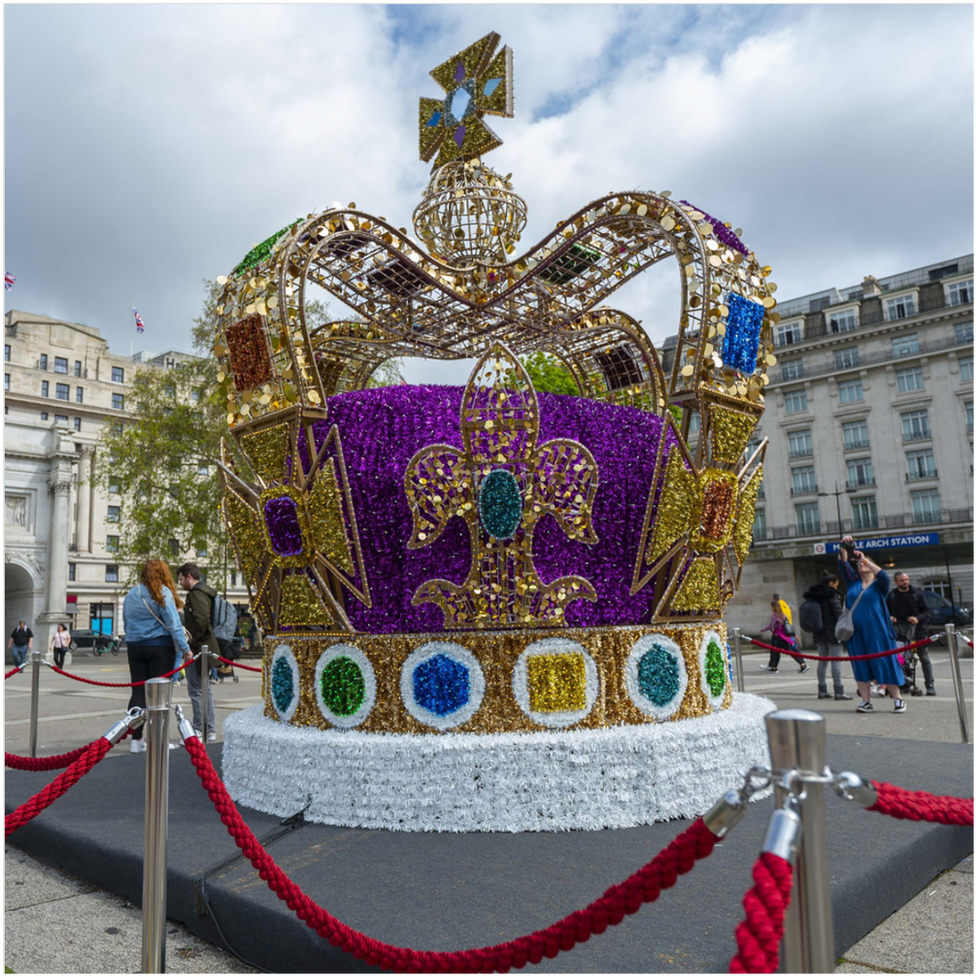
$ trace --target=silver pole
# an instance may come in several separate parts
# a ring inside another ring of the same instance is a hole
[[[142,909],[143,914],[142,973],[165,973],[165,963],[168,807],[169,741],[168,730],[172,683],[169,678],[153,678],[146,681],[147,715],[146,728],[147,748],[143,886]]]
[[[741,632],[739,627],[733,627],[733,645],[734,651],[737,686],[738,692],[743,693],[745,692],[744,674],[742,661]]]
[[[210,682],[209,645],[205,642],[201,648],[201,666],[202,680],[201,684],[202,692],[201,697],[202,719],[202,743],[206,746],[209,731],[207,718],[209,711],[209,703],[211,695]]]
[[[945,629],[950,659],[952,677],[959,718],[962,743],[970,742],[965,698],[959,663],[958,646],[958,637],[955,624],[947,623]]]
[[[783,971],[789,973],[833,973],[835,962],[830,895],[830,876],[826,856],[826,820],[823,783],[803,783],[807,795],[798,806],[802,827],[794,876],[793,892],[785,920],[783,946]],[[774,783],[791,770],[822,776],[826,769],[826,723],[821,715],[804,709],[788,709],[771,713],[765,717]],[[788,794],[780,785],[775,788],[777,808],[784,803]]]
[[[37,727],[39,707],[39,687],[41,658],[40,649],[35,647],[30,652],[32,669],[31,686],[30,711],[29,752],[30,757],[37,757]]]

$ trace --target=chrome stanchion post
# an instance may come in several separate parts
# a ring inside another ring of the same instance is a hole
[[[739,627],[733,627],[733,643],[735,662],[737,686],[737,690],[741,693],[745,693],[744,678],[744,674],[742,660],[741,635],[741,631]]]
[[[146,782],[144,847],[142,969],[142,973],[164,973],[165,968],[168,806],[169,741],[168,730],[172,683],[169,678],[153,678],[146,681]]]
[[[30,707],[29,746],[29,754],[32,758],[37,756],[37,728],[39,705],[39,688],[41,657],[40,648],[34,648],[29,652],[32,669]]]
[[[965,697],[960,670],[956,626],[949,622],[945,627],[946,636],[949,653],[954,690],[959,718],[962,743],[970,743]]]
[[[201,696],[202,722],[203,733],[201,739],[205,747],[208,740],[209,729],[208,725],[209,703],[211,694],[210,681],[209,644],[205,643],[201,647],[201,674],[202,680],[201,684],[202,692]]]
[[[834,971],[835,961],[830,896],[830,877],[826,857],[826,822],[823,783],[804,781],[800,804],[795,804],[801,825],[792,896],[785,920],[783,946],[783,966],[786,973],[828,973]],[[765,719],[778,809],[785,805],[791,792],[783,786],[784,777],[793,770],[802,775],[824,777],[826,769],[826,724],[821,715],[801,708],[771,712]]]

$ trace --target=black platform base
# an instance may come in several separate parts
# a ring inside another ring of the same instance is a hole
[[[459,950],[507,940],[545,926],[590,902],[644,864],[688,825],[683,821],[637,828],[588,832],[514,834],[410,834],[307,824],[283,833],[267,846],[279,865],[321,905],[347,924],[385,942],[435,950]],[[210,915],[199,916],[202,877],[206,900],[230,947],[253,964],[275,972],[366,972],[372,969],[329,945],[297,919],[242,859],[220,864],[239,853],[218,817],[186,754],[171,752],[168,915],[215,944],[226,947]],[[551,972],[725,972],[735,949],[733,931],[743,915],[741,903],[773,803],[769,800],[752,805],[747,817],[715,851],[659,898],[605,933],[534,968]],[[838,956],[931,881],[973,851],[973,830],[901,821],[866,812],[829,795],[827,801],[835,944]],[[145,756],[127,755],[109,759],[8,841],[48,863],[138,904],[141,900]],[[973,795],[973,751],[968,746],[830,735],[827,755],[832,768],[939,794]],[[57,775],[7,771],[5,803],[8,813]],[[244,818],[260,838],[275,831],[281,821],[243,809]],[[219,770],[220,747],[211,747],[211,755]]]

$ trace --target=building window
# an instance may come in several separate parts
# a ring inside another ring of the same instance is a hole
[[[936,578],[923,581],[922,586],[923,589],[934,593],[949,602],[952,602],[952,596],[951,587],[948,580],[941,578]]]
[[[76,581],[76,563],[68,563],[68,580],[72,582]]]
[[[959,360],[960,366],[960,374],[962,382],[973,382],[973,355]]]
[[[83,387],[76,387],[76,402],[80,404],[84,402],[83,399]]]
[[[109,493],[115,494],[119,493],[120,487],[120,483],[117,481],[110,481],[108,487]]]
[[[10,374],[5,374],[5,383],[4,388],[6,392],[10,390]]]
[[[786,381],[800,379],[804,376],[803,362],[802,358],[792,359],[781,364],[781,380]]]
[[[919,344],[917,334],[908,334],[902,336],[891,338],[892,353],[893,357],[897,358],[919,353]]]
[[[794,322],[777,325],[774,329],[774,344],[777,346],[785,346],[799,343],[802,339],[802,321],[796,321]]]
[[[901,414],[903,434],[903,441],[929,439],[931,435],[927,410],[918,410]]]
[[[39,361],[39,368],[42,370],[47,371],[48,367],[48,354],[41,354]]]
[[[199,401],[201,398],[202,390],[198,387],[193,387],[191,390],[191,399],[194,401]]]
[[[65,415],[55,415],[55,424],[60,424],[66,426],[68,425],[68,417]]]
[[[41,386],[41,396],[46,398],[49,397],[49,381],[42,381]]]
[[[50,418],[48,412],[41,412],[40,417],[42,421],[46,421]]]
[[[792,458],[809,456],[813,456],[813,451],[811,431],[809,429],[800,431],[792,431],[788,433],[789,449],[789,456]]]
[[[75,361],[74,366],[74,374],[77,378],[82,376],[82,361]]]
[[[118,574],[118,565],[106,565],[105,570],[105,582],[117,583],[119,581]]]
[[[754,540],[764,540],[767,534],[766,517],[764,508],[755,509],[755,516],[753,526],[753,534]]]
[[[124,381],[124,369],[121,367],[112,367],[111,374],[112,382],[123,383]]]
[[[855,487],[873,486],[875,482],[872,462],[870,458],[860,458],[858,459],[852,459],[847,461],[847,471],[848,487],[857,488]]]
[[[926,489],[911,492],[914,523],[919,524],[935,523],[941,521],[941,513],[938,489]]]
[[[857,328],[857,313],[855,309],[846,309],[835,313],[831,313],[829,321],[829,328],[831,333],[842,333],[851,331]]]
[[[112,395],[112,409],[124,409],[124,394],[114,393]]]
[[[69,401],[70,397],[70,387],[68,384],[56,383],[56,398],[65,401]]]
[[[196,558],[201,559],[205,559],[207,555],[207,550],[204,546],[203,548],[195,548],[195,554]]]
[[[171,398],[175,398],[176,394],[176,389],[175,385],[171,384],[167,384],[164,388],[165,395]]]
[[[967,430],[969,432],[973,432],[973,401],[969,401],[964,404]]]
[[[198,476],[205,477],[209,476],[209,466],[206,464],[198,464],[197,471]]]
[[[956,327],[956,345],[960,346],[965,342],[976,342],[976,322],[960,322]]]
[[[120,435],[123,430],[123,424],[120,422],[114,422],[111,427],[113,435]]]
[[[57,374],[68,374],[68,360],[64,357],[55,357],[54,364],[54,372]]]
[[[697,410],[692,412],[689,418],[689,435],[697,433],[700,429],[701,423],[700,415]]]
[[[11,356],[11,348],[9,344],[5,344],[5,362],[10,362]]]
[[[811,503],[804,503],[795,505],[797,533],[801,535],[820,534],[819,504],[816,501]]]
[[[864,398],[863,394],[862,379],[859,377],[855,379],[838,382],[839,399],[841,404],[846,404],[863,400]]]
[[[919,480],[936,477],[933,452],[930,448],[925,450],[910,451],[906,453],[908,469],[907,476],[909,481]]]
[[[817,492],[817,487],[815,475],[815,468],[812,464],[808,466],[796,467],[791,469],[792,479],[792,494],[807,494]]]
[[[799,389],[784,394],[786,414],[790,414],[807,411],[807,406],[806,389]]]
[[[924,390],[924,381],[921,367],[913,367],[896,371],[897,388],[899,393],[905,393]]]
[[[887,313],[887,318],[889,321],[911,317],[916,314],[915,309],[915,298],[913,294],[888,299],[886,303]]]
[[[175,557],[180,556],[180,548],[178,540],[174,539],[169,539],[169,547],[171,554]]]
[[[875,496],[866,496],[851,499],[854,527],[855,531],[860,531],[878,528],[878,516]]]
[[[106,535],[106,550],[113,553],[118,551],[119,543],[119,536],[115,535]]]
[[[74,429],[76,431],[81,431],[81,426],[82,422],[80,417],[75,417],[73,421]]]
[[[968,280],[953,282],[948,285],[948,299],[951,306],[970,303],[973,301],[973,279]]]
[[[120,506],[116,505],[108,505],[107,510],[106,521],[116,523],[120,522]]]
[[[835,369],[845,369],[859,366],[859,351],[857,347],[850,347],[845,349],[838,350],[834,351]]]

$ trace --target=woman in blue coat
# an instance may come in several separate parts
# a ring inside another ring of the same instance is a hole
[[[846,643],[850,655],[872,654],[893,649],[897,646],[897,639],[892,626],[886,603],[890,583],[887,573],[860,551],[854,548],[851,562],[845,549],[841,547],[839,561],[840,571],[847,585],[846,607],[851,609],[860,594],[864,594],[853,614],[854,634]],[[885,685],[894,699],[895,714],[903,714],[906,706],[901,697],[900,686],[906,682],[896,654],[864,661],[851,661],[861,701],[856,710],[860,712],[870,712],[874,710],[870,700],[870,682],[873,678],[879,686]],[[853,545],[853,537],[845,536],[842,542]]]

